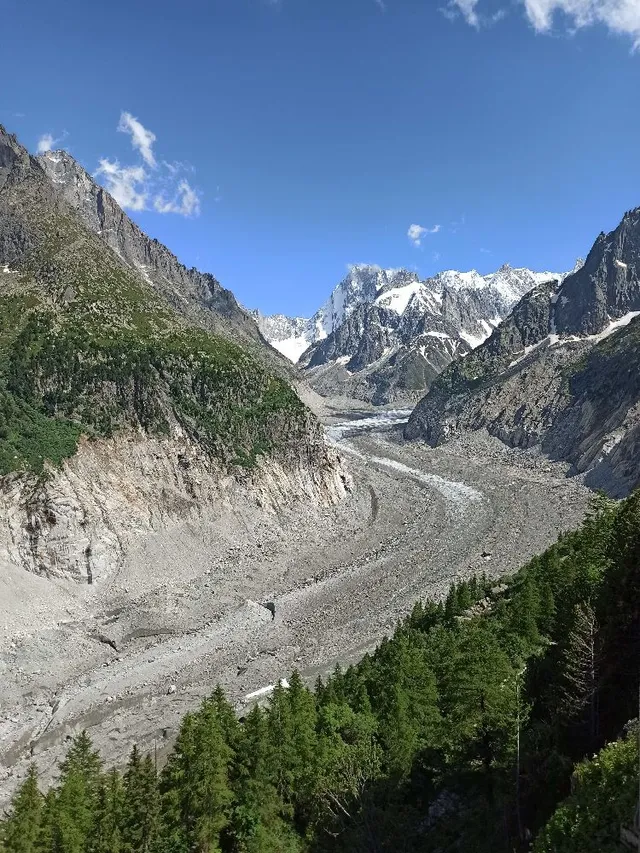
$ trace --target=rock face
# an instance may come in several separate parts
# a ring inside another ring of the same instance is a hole
[[[527,294],[486,342],[474,352],[450,365],[415,409],[405,430],[406,438],[423,438],[435,446],[468,431],[484,429],[511,445],[524,448],[539,447],[552,457],[573,462],[576,472],[588,472],[589,481],[621,495],[640,483],[639,429],[640,419],[640,386],[638,379],[640,356],[640,208],[626,214],[616,231],[598,237],[583,266],[558,285],[541,285]]]
[[[221,286],[213,275],[185,266],[161,243],[148,237],[119,206],[107,191],[97,183],[75,159],[65,151],[51,151],[36,157],[37,161],[46,173],[57,196],[76,210],[85,225],[101,238],[116,254],[157,290],[177,311],[188,319],[214,332],[228,335],[257,350],[266,349],[264,340],[253,318],[240,306],[231,292]]]
[[[0,558],[33,572],[93,581],[111,574],[135,539],[159,527],[213,514],[215,505],[233,493],[267,507],[300,500],[331,504],[344,495],[348,480],[335,453],[325,443],[322,427],[271,363],[277,356],[263,341],[254,322],[212,276],[183,268],[165,247],[147,238],[66,154],[36,159],[0,127],[0,516]]]
[[[55,476],[44,479],[33,475],[10,475],[0,479],[0,564],[3,560],[44,577],[65,577],[88,583],[102,583],[116,575],[127,553],[145,536],[185,525],[194,532],[206,524],[215,524],[220,506],[259,506],[267,514],[298,501],[318,506],[331,505],[344,497],[349,481],[334,451],[325,447],[321,433],[311,429],[312,438],[287,463],[263,456],[254,469],[239,474],[224,469],[196,442],[178,433],[169,439],[121,434],[109,440],[82,441],[76,454],[65,461]]]
[[[301,354],[298,362],[314,389],[325,396],[341,394],[379,404],[418,397],[452,360],[469,352],[485,340],[519,298],[541,281],[562,278],[549,273],[537,273],[504,265],[495,273],[483,276],[476,272],[445,271],[423,282],[414,272],[356,265],[334,291],[326,304],[309,320],[282,318],[259,318],[258,322],[266,338],[288,356]]]

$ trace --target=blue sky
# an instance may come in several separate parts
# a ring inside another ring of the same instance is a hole
[[[613,229],[626,209],[640,205],[640,51],[632,52],[640,37],[639,0],[197,0],[112,0],[107,4],[75,0],[3,0],[1,47],[5,85],[0,93],[0,121],[33,151],[46,133],[69,151],[134,209],[130,213],[150,235],[167,244],[184,262],[212,272],[246,304],[270,311],[310,315],[345,273],[347,264],[363,262],[414,268],[424,276],[445,268],[493,270],[503,263],[562,271],[588,250],[599,231]]]

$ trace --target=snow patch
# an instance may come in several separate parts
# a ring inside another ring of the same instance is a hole
[[[268,686],[261,688],[246,695],[244,698],[245,701],[249,701],[253,699],[258,698],[269,695],[275,690],[276,685],[268,685]],[[289,688],[289,682],[285,679],[281,679],[279,683],[282,688],[287,689]]]
[[[614,259],[614,264],[620,268],[626,270],[628,267],[628,265],[618,259]]]
[[[377,297],[374,303],[391,310],[401,315],[404,313],[410,301],[414,295],[419,294],[422,288],[421,282],[417,281],[398,288],[394,288],[383,293]]]
[[[474,335],[462,329],[459,334],[462,339],[473,349],[477,348],[479,346],[491,335],[491,329],[487,334],[483,335]]]
[[[280,352],[294,364],[298,362],[301,356],[309,346],[309,340],[304,336],[292,337],[279,341],[271,341],[271,345]]]
[[[587,336],[573,336],[562,337],[555,332],[550,334],[541,341],[536,344],[525,347],[523,353],[517,358],[509,364],[509,368],[514,367],[533,351],[543,346],[552,347],[565,345],[569,343],[584,342],[590,342],[597,343],[605,339],[618,330],[625,327],[634,319],[640,315],[640,311],[632,311],[615,320],[611,320],[606,328],[602,332]]]

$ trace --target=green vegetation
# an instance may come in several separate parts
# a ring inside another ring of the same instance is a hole
[[[610,744],[591,760],[583,762],[576,768],[573,778],[574,793],[559,807],[534,844],[534,853],[618,853],[621,848],[618,841],[621,824],[631,825],[637,800],[638,772],[638,754],[637,733],[632,737]]]
[[[115,259],[94,236],[84,232],[71,217],[42,222],[41,242],[26,259],[20,283],[0,296],[0,474],[23,469],[39,471],[47,460],[55,465],[75,451],[79,435],[109,436],[121,428],[141,429],[150,434],[167,434],[177,426],[224,464],[254,465],[259,455],[285,450],[301,439],[308,426],[306,411],[293,391],[284,381],[269,374],[259,360],[228,340],[189,326],[150,288]]]
[[[239,722],[220,689],[184,720],[173,750],[161,773],[134,749],[124,774],[105,772],[86,735],[75,740],[56,786],[43,798],[33,770],[16,794],[2,832],[5,853],[124,853],[129,851],[235,853],[364,853],[370,851],[472,851],[479,853],[528,850],[534,836],[536,853],[616,851],[620,820],[632,820],[637,752],[635,737],[608,746],[636,713],[640,640],[640,492],[618,505],[599,497],[580,530],[567,536],[498,587],[478,578],[452,586],[445,603],[421,602],[374,654],[308,689],[294,672],[288,689],[277,686],[266,709],[255,708]]]

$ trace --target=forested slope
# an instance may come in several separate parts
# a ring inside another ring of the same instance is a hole
[[[56,786],[42,797],[34,770],[17,793],[2,830],[7,853],[116,853],[120,851],[227,851],[252,853],[354,851],[508,851],[529,849],[533,838],[538,852],[616,850],[620,820],[632,818],[637,753],[634,738],[606,748],[599,759],[578,767],[571,785],[574,766],[623,734],[626,723],[637,714],[637,664],[640,641],[640,492],[617,504],[598,498],[583,525],[498,587],[481,578],[454,586],[444,604],[421,603],[373,655],[307,690],[297,673],[275,691],[267,708],[256,708],[239,721],[219,689],[195,714],[187,715],[167,764],[157,773],[153,759],[133,752],[124,774],[105,770],[85,734],[74,740]]]

